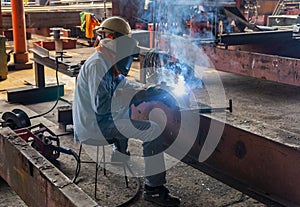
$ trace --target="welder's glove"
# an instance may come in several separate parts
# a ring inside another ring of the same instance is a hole
[[[172,95],[165,90],[159,87],[153,86],[151,86],[144,90],[139,91],[133,98],[131,102],[135,106],[137,106],[142,103],[145,102],[156,101],[161,102],[170,107],[175,105],[176,103],[175,99],[172,96]]]

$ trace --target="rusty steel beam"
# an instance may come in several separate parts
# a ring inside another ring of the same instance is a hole
[[[299,144],[300,136],[296,134],[253,121],[249,121],[245,123],[241,123],[237,120],[244,120],[232,114],[227,115],[226,119],[226,123],[219,121],[215,118],[199,114],[199,130],[196,138],[190,137],[187,133],[184,136],[185,143],[194,143],[190,149],[182,160],[188,164],[198,169],[228,185],[256,199],[269,205],[300,206],[300,149]],[[162,104],[158,104],[154,102],[148,102],[140,105],[132,110],[132,117],[135,119],[148,119],[149,112],[154,108],[159,108],[165,112],[167,119],[166,126],[163,134],[164,144],[168,149],[175,141],[182,124],[181,121],[182,114],[175,108],[169,108]],[[224,124],[224,129],[219,142],[217,146],[207,160],[203,162],[199,162],[199,156],[203,147],[207,140],[207,135],[213,122],[215,126]],[[171,152],[171,155],[180,159],[178,155],[182,149],[182,145],[178,145],[176,150]]]
[[[29,206],[34,207],[49,206],[64,207],[87,206],[98,206],[98,204],[84,192],[66,176],[22,139],[16,135],[13,131],[8,128],[2,128],[0,135],[0,175],[24,201]]]
[[[217,70],[231,73],[246,76],[258,78],[291,85],[300,86],[300,59],[283,57],[279,56],[272,55],[262,54],[251,52],[235,50],[231,50],[218,47],[202,46],[206,54],[207,54]]]
[[[234,187],[267,204],[271,202],[277,203],[286,206],[300,206],[300,200],[299,178],[300,174],[300,150],[298,146],[284,142],[292,137],[299,136],[294,134],[259,123],[251,122],[253,126],[246,130],[239,126],[235,126],[230,122],[237,118],[231,115],[225,124],[224,132],[218,145],[213,154],[203,163],[197,162],[197,155],[201,150],[201,144],[210,126],[210,120],[217,121],[208,117],[200,116],[200,122],[201,124],[198,136],[194,146],[185,159],[191,165],[199,169],[209,169],[210,174],[214,170],[214,177]],[[268,136],[264,135],[258,134],[259,131],[264,131],[264,133],[269,133]]]
[[[111,16],[111,10],[112,8],[111,3],[106,3],[106,7],[105,9],[103,3],[100,4],[93,4],[92,6],[89,4],[84,4],[61,6],[51,6],[35,7],[37,6],[30,7],[28,6],[24,7],[26,26],[28,28],[39,28],[62,27],[68,28],[72,27],[79,26],[81,25],[79,13],[82,11],[90,12],[95,14],[98,19],[102,18],[106,12],[106,16]],[[13,24],[12,23],[12,12],[10,7],[2,7],[2,13],[1,13],[3,20],[3,28],[8,28],[6,29],[12,28]]]

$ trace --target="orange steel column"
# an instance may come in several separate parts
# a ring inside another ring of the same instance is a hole
[[[3,26],[2,13],[1,2],[0,4],[0,35],[3,35]]]
[[[25,14],[24,9],[23,0],[11,0],[12,12],[13,33],[14,47],[14,63],[17,64],[23,64],[28,62],[28,56],[26,40],[26,33],[25,18]]]

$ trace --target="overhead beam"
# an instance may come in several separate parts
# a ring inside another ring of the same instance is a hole
[[[24,7],[26,27],[29,28],[40,28],[61,27],[68,28],[77,26],[81,25],[79,13],[83,11],[94,13],[96,17],[100,18],[104,17],[105,11],[107,16],[111,16],[111,10],[112,8],[111,3],[106,3],[105,9],[103,3],[92,4],[94,5],[88,4],[76,4],[64,6],[60,6],[28,7],[30,6]],[[2,11],[3,25],[4,28],[8,29],[12,28],[12,11],[10,7],[2,7]]]

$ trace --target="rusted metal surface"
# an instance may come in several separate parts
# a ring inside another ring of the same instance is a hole
[[[62,27],[67,28],[81,25],[79,13],[83,11],[94,13],[98,18],[104,17],[105,10],[107,16],[111,16],[111,3],[106,3],[106,7],[104,10],[104,5],[101,3],[91,5],[89,4],[82,4],[63,6],[55,6],[33,7],[25,7],[25,11],[26,27],[29,28],[39,28]],[[3,25],[4,28],[12,28],[11,13],[11,7],[2,7],[2,11]]]
[[[36,207],[45,206],[69,207],[76,206],[98,206],[98,204],[86,194],[68,178],[53,165],[30,146],[23,140],[20,137],[16,136],[14,132],[8,128],[2,128],[0,136],[0,174],[28,206]]]
[[[26,18],[27,24],[26,24],[28,28],[39,28],[44,27],[48,28],[57,26],[65,28],[69,28],[74,26],[78,26],[80,24],[80,20],[79,15],[80,11],[60,11],[50,12],[44,11],[42,12],[38,12],[26,13]],[[51,21],[48,20],[51,19]]]
[[[300,61],[299,59],[283,57],[279,56],[262,54],[251,52],[235,50],[227,50],[222,48],[216,47],[204,46],[205,53],[209,56],[216,69],[221,71],[252,77],[268,80],[291,85],[300,86]]]
[[[206,140],[207,134],[212,122],[223,123],[211,117],[200,115],[200,121],[198,134],[196,139],[186,135],[186,143],[190,142],[190,139],[195,139],[194,145],[182,160],[192,166],[247,194],[264,203],[288,206],[300,206],[300,182],[299,178],[300,174],[300,160],[299,135],[263,124],[254,121],[243,124],[238,123],[239,118],[230,113],[227,118],[221,138],[216,148],[208,159],[203,162],[199,162],[199,155]],[[163,135],[165,147],[169,147],[173,143],[177,136],[180,125],[180,113],[175,109],[169,108],[162,104],[150,102],[139,105],[133,112],[133,118],[138,119],[147,119],[150,111],[154,108],[159,108],[163,110],[167,117],[167,123]],[[176,157],[177,153],[171,155]],[[181,150],[179,145],[177,150]]]
[[[268,15],[272,14],[278,3],[278,0],[258,0],[257,2],[258,6],[257,11],[259,15]]]

